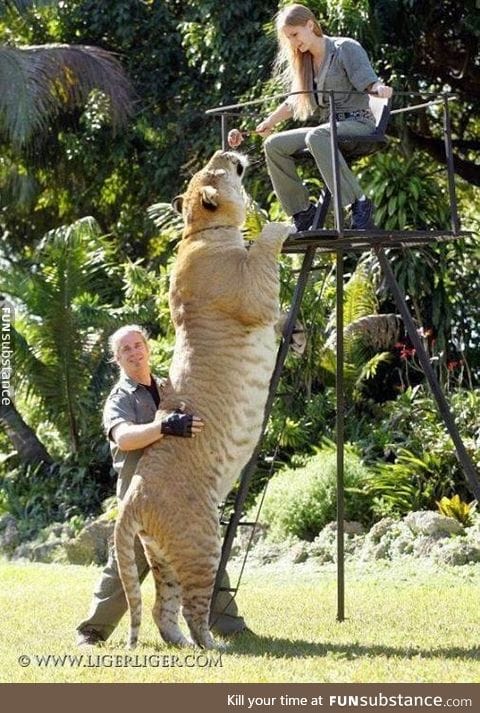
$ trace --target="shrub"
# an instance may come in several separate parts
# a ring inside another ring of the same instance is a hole
[[[19,465],[6,473],[0,472],[0,514],[6,511],[16,518],[22,541],[34,538],[43,529],[52,523],[66,522],[100,512],[102,500],[112,493],[113,485],[110,476],[110,464],[100,463],[94,460],[87,466],[76,461],[71,455],[63,464],[28,466]]]
[[[268,526],[270,538],[280,540],[291,535],[309,541],[314,539],[326,524],[336,518],[336,503],[337,471],[335,450],[330,447],[324,447],[310,458],[304,467],[279,471],[269,482],[260,519]],[[361,521],[367,523],[370,519],[370,506],[363,489],[369,475],[368,471],[352,448],[346,448],[344,476],[345,482],[345,519]]]
[[[477,502],[473,501],[468,504],[462,501],[457,493],[452,498],[442,497],[440,501],[437,501],[438,511],[445,516],[454,518],[460,522],[463,526],[469,526],[473,523],[472,516],[476,508]]]

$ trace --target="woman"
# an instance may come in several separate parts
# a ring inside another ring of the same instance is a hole
[[[265,138],[265,151],[268,170],[275,192],[287,214],[292,217],[297,230],[307,230],[311,227],[316,209],[309,201],[309,194],[296,171],[293,155],[301,149],[308,148],[313,156],[324,181],[332,194],[334,186],[330,139],[329,109],[327,95],[322,93],[332,90],[344,93],[334,95],[338,135],[368,135],[374,131],[375,120],[369,108],[368,91],[382,97],[391,97],[392,89],[381,82],[374,71],[366,53],[359,43],[352,39],[325,36],[313,13],[304,5],[292,4],[282,9],[277,16],[276,25],[279,49],[275,66],[276,73],[283,76],[292,92],[307,92],[291,96],[256,127],[256,132]],[[344,207],[351,206],[352,213],[351,229],[365,229],[372,227],[373,204],[365,195],[343,157],[339,153],[341,199]],[[319,117],[319,126],[304,127],[273,134],[274,126],[289,118],[305,120],[312,116]],[[236,148],[243,139],[241,132],[236,129],[229,132],[228,140],[231,147]]]

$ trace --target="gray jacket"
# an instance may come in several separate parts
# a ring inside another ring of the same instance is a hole
[[[361,110],[369,111],[369,99],[367,94],[358,94],[353,92],[364,92],[369,85],[379,80],[372,67],[366,51],[356,40],[350,38],[325,36],[325,57],[318,73],[314,79],[316,86],[317,94],[311,96],[312,110],[316,119],[321,123],[328,121],[329,109],[329,91],[344,92],[334,95],[335,112],[351,112]]]

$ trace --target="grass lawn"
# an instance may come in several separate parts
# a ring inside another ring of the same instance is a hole
[[[249,632],[227,643],[223,651],[180,650],[162,645],[150,616],[154,590],[150,577],[143,585],[144,616],[139,645],[134,653],[123,649],[127,631],[126,617],[109,642],[102,647],[75,647],[74,628],[87,612],[92,590],[100,569],[90,567],[0,562],[0,606],[2,611],[0,682],[54,682],[157,682],[330,683],[353,682],[480,682],[479,607],[480,565],[440,569],[423,560],[407,560],[403,564],[359,563],[346,565],[346,622],[336,622],[336,574],[332,566],[277,564],[246,572],[236,599],[254,634]],[[22,655],[30,658],[30,665],[22,667],[18,660]],[[48,664],[41,665],[39,657],[51,656]],[[125,655],[134,657],[126,666]]]

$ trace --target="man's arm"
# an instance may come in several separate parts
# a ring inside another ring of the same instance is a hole
[[[151,423],[143,424],[137,424],[125,422],[120,423],[113,427],[111,433],[111,437],[122,451],[129,451],[142,449],[163,438],[164,434],[161,431],[161,418],[163,414],[157,412],[155,419]]]
[[[111,436],[122,451],[130,451],[144,448],[167,435],[186,437],[193,437],[202,430],[204,424],[201,418],[177,411],[169,414],[158,410],[152,423],[142,424],[135,424],[128,422],[122,422],[112,428]]]

